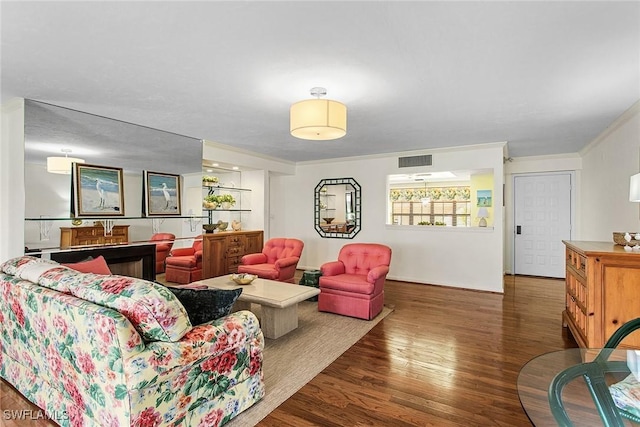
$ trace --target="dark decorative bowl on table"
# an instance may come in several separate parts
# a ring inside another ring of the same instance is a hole
[[[257,278],[257,276],[255,275],[244,273],[235,273],[237,274],[232,274],[231,279],[236,283],[240,285],[247,285]]]
[[[203,228],[206,232],[207,233],[213,233],[216,228],[218,228],[218,225],[220,224],[203,224]]]
[[[326,223],[327,224],[331,224],[331,222],[336,218],[330,217],[326,218],[322,218]]]

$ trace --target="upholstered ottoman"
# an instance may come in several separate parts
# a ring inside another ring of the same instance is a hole
[[[202,277],[202,269],[194,256],[175,256],[166,258],[165,277],[165,281],[185,284],[200,280]]]

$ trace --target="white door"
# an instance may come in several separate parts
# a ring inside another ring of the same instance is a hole
[[[514,176],[514,274],[561,278],[565,277],[565,250],[562,240],[571,240],[572,177],[570,173],[549,174]]]

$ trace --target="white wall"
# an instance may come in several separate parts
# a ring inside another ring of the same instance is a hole
[[[15,99],[3,105],[1,112],[2,116],[0,133],[1,137],[0,142],[0,262],[24,254],[24,227],[25,205],[24,166],[24,99]]]
[[[612,231],[640,231],[640,211],[638,203],[629,202],[629,178],[640,171],[640,101],[638,101],[580,153],[583,157],[582,184],[580,193],[582,201],[580,210],[582,219],[580,233],[584,240],[612,241]]]
[[[461,149],[423,151],[400,154],[406,155],[433,154],[433,166],[417,168],[398,168],[398,154],[320,162],[298,163],[294,176],[273,176],[271,180],[271,236],[297,237],[306,242],[299,268],[318,268],[322,263],[336,259],[339,250],[344,244],[354,242],[376,242],[389,245],[393,251],[389,277],[393,279],[500,292],[503,290],[503,240],[502,211],[496,208],[495,226],[484,229],[476,228],[465,228],[386,225],[387,183],[386,179],[389,174],[452,170],[493,169],[495,174],[493,193],[495,206],[502,206],[503,162],[503,143],[465,147]],[[314,188],[322,178],[354,178],[362,188],[362,231],[352,240],[320,237],[314,229]]]

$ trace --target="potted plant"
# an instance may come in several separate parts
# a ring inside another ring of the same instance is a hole
[[[220,203],[221,204],[223,209],[229,209],[233,206],[235,205],[236,201],[234,197],[230,194],[223,194],[225,195],[220,195],[218,198],[218,203]]]
[[[204,186],[217,186],[219,180],[217,177],[213,176],[204,175],[202,178],[203,187]]]
[[[212,195],[208,195],[204,197],[203,202],[203,206],[207,209],[216,209],[218,205],[219,201],[219,196],[218,196],[214,194]]]

